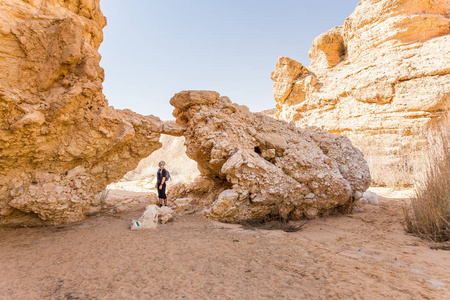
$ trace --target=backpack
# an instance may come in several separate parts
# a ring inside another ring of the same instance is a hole
[[[171,178],[170,174],[168,170],[166,170],[166,181],[165,179],[166,182],[170,180]]]

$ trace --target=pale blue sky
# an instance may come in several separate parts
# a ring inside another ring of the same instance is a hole
[[[104,41],[100,49],[102,57],[101,65],[105,70],[104,92],[110,104],[117,108],[127,108],[144,115],[152,114],[164,120],[172,118],[173,107],[169,103],[170,98],[176,93],[183,90],[214,90],[223,95],[230,97],[233,102],[246,105],[254,112],[275,107],[270,76],[279,56],[287,56],[308,66],[310,60],[307,54],[314,38],[329,29],[343,24],[345,18],[352,14],[359,0],[239,0],[101,0],[101,8],[109,23],[104,30]]]

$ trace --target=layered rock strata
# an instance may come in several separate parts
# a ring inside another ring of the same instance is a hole
[[[206,207],[205,215],[213,219],[229,222],[238,222],[244,220],[263,220],[274,216],[289,219],[311,218],[338,208],[351,208],[355,200],[359,199],[370,184],[370,172],[362,154],[345,136],[335,136],[316,127],[298,128],[293,124],[271,118],[260,113],[251,113],[247,107],[238,105],[212,91],[185,91],[175,95],[170,102],[175,108],[174,114],[179,124],[187,128],[184,134],[186,141],[187,155],[197,162],[202,176],[189,187],[173,189],[171,197],[175,199],[181,198],[190,205],[197,205],[199,209]]]
[[[289,121],[293,121],[299,126],[315,125],[335,134],[346,134],[357,146],[366,150],[384,148],[383,155],[411,151],[422,146],[423,142],[416,134],[439,118],[450,102],[450,0],[427,1],[423,0],[362,0],[355,10],[345,21],[343,26],[336,27],[322,34],[315,39],[309,54],[312,63],[307,67],[287,57],[280,57],[272,74],[274,85],[274,94],[278,111],[275,117]]]
[[[145,117],[127,110],[121,111],[108,107],[107,101],[102,93],[103,69],[99,66],[100,56],[98,49],[102,40],[102,29],[107,23],[99,8],[99,0],[53,0],[49,1],[37,0],[29,1],[9,0],[1,1],[0,14],[0,105],[0,224],[20,224],[35,225],[64,223],[81,220],[95,197],[107,184],[120,179],[126,172],[136,167],[138,161],[160,147],[159,138],[161,132],[181,135],[179,125],[161,122],[159,118],[151,116]]]

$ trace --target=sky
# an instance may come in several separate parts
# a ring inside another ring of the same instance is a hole
[[[144,115],[154,115],[164,120],[173,119],[172,114],[173,108],[169,102],[173,95],[183,90],[213,90],[239,104],[248,106],[253,112],[274,108],[276,104],[272,92],[273,83],[270,76],[279,56],[287,56],[307,66],[310,61],[308,52],[315,37],[329,29],[343,24],[344,20],[353,12],[359,0],[163,0],[101,0],[100,5],[108,24],[104,29],[104,40],[99,51],[102,56],[101,65],[105,70],[104,93],[110,104],[119,109],[127,108]]]

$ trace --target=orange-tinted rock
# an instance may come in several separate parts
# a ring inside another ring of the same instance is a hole
[[[107,184],[119,179],[128,171],[134,168],[141,159],[160,147],[159,138],[164,126],[159,118],[151,116],[145,117],[129,111],[120,111],[108,106],[107,101],[102,93],[103,69],[99,66],[100,56],[98,49],[102,40],[102,29],[107,23],[101,12],[98,0],[45,1],[41,0],[25,1],[9,0],[2,2],[0,9],[0,100],[0,224],[55,224],[81,220],[95,197]],[[181,135],[182,128],[169,124],[165,127],[171,134]]]
[[[362,0],[355,10],[345,21],[343,26],[335,27],[316,38],[310,51],[311,63],[309,67],[303,67],[301,75],[293,80],[290,74],[274,77],[274,94],[278,111],[275,117],[289,121],[294,121],[298,126],[315,125],[335,134],[345,134],[358,146],[365,149],[385,148],[385,153],[402,150],[420,148],[423,143],[415,134],[440,117],[450,101],[450,0],[427,1],[423,0]],[[283,74],[283,65],[294,65],[299,63],[281,56],[273,73]],[[280,84],[286,92],[280,97]]]

